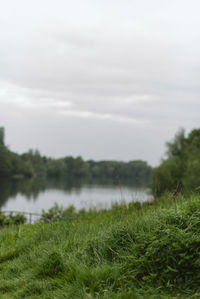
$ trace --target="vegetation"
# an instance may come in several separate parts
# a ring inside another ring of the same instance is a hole
[[[8,150],[4,143],[4,132],[3,128],[0,128],[0,177],[8,177],[23,178],[40,177],[67,178],[68,180],[77,179],[105,179],[103,180],[111,179],[119,183],[122,180],[131,180],[133,185],[151,184],[151,167],[146,162],[138,160],[129,162],[107,161],[102,161],[96,162],[92,160],[85,161],[80,157],[72,158],[74,157],[69,156],[59,159],[54,159],[41,156],[39,150],[30,150],[29,152],[19,155]]]
[[[143,205],[135,204],[115,206],[109,211],[94,212],[94,210],[89,212],[80,211],[77,215],[72,207],[66,211],[54,206],[57,221],[49,223],[37,223],[33,225],[23,225],[3,228],[0,232],[0,298],[7,298],[114,298],[200,298],[200,235],[199,231],[200,223],[200,198],[196,196],[189,199],[178,198],[175,203],[173,197],[164,197],[153,205],[147,204]],[[44,215],[43,221],[50,221]],[[53,210],[48,213],[52,214]]]
[[[25,218],[20,215],[0,215],[0,298],[96,298],[109,299],[120,298],[124,299],[155,298],[200,298],[200,195],[192,194],[191,190],[198,192],[200,184],[200,130],[194,130],[186,137],[182,129],[175,137],[172,142],[167,143],[167,158],[162,161],[161,165],[153,170],[153,189],[156,196],[154,202],[138,203],[131,203],[127,205],[114,205],[109,211],[103,210],[98,212],[94,210],[76,212],[73,206],[64,209],[56,205],[48,211],[44,212],[39,222],[32,225],[24,224]],[[121,178],[131,178],[137,183],[150,181],[151,168],[144,161],[133,161],[128,163],[112,161],[83,161],[81,157],[76,158],[70,157],[55,160],[41,156],[38,151],[30,151],[22,155],[11,153],[4,144],[4,131],[0,128],[0,177],[21,177],[38,178],[41,184],[41,189],[45,184],[44,177],[59,178],[66,183],[71,178],[81,179],[86,177],[111,179],[115,178],[120,182]],[[186,196],[184,192],[190,190],[190,196]],[[28,193],[28,183],[23,192]],[[0,192],[6,193],[3,187]],[[13,195],[17,191],[13,188]]]
[[[15,225],[24,224],[26,221],[26,217],[22,214],[18,214],[14,215],[11,213],[8,215],[6,215],[0,211],[0,228],[10,225]]]
[[[165,192],[168,191],[174,192],[176,194],[180,192],[195,191],[200,190],[200,129],[194,129],[186,138],[184,130],[180,130],[177,134],[172,142],[167,142],[167,159],[163,160],[160,166],[153,170],[153,177],[154,195],[159,196]]]

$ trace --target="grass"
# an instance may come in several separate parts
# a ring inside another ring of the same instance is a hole
[[[152,205],[146,204],[142,206],[135,204],[115,206],[109,211],[97,212],[93,210],[87,213],[83,211],[76,215],[72,208],[67,211],[61,211],[59,218],[57,206],[57,222],[29,224],[2,228],[0,232],[0,298],[44,298],[48,299],[77,298],[101,298],[108,299],[121,298],[125,299],[138,298],[200,298],[200,196],[191,196],[189,201],[182,197],[175,199],[167,195]],[[68,220],[62,221],[62,216],[71,215]]]

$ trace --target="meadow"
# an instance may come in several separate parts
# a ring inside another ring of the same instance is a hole
[[[165,194],[153,203],[140,204],[118,205],[113,206],[111,210],[98,211],[92,210],[87,213],[83,210],[78,213],[71,207],[65,210],[56,206],[44,214],[39,223],[31,224],[7,225],[1,227],[0,234],[0,298],[44,298],[48,299],[77,298],[105,298],[109,299],[120,298],[126,299],[131,298],[200,298],[200,196],[194,194],[187,197],[179,196],[175,197],[169,194]]]

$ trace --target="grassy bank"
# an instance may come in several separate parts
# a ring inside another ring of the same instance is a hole
[[[75,216],[71,209],[72,217],[65,221],[49,223],[40,223],[32,225],[24,225],[2,228],[0,232],[0,298],[46,298],[50,299],[75,298],[157,298],[200,298],[200,197],[194,196],[189,199],[180,198],[175,200],[170,197],[165,197],[152,206],[147,204],[141,208],[140,205],[130,204],[128,208],[124,206],[114,206],[112,210],[99,212],[92,211],[88,213],[82,212]]]

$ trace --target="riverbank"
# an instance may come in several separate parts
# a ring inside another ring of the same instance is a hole
[[[113,206],[111,210],[97,212],[93,211],[87,212],[81,211],[74,217],[68,217],[68,220],[49,223],[39,223],[32,225],[25,225],[3,228],[0,232],[0,298],[7,298],[110,298],[200,298],[200,196],[192,196],[188,199],[180,198],[175,199],[169,196],[161,198],[154,206],[147,203],[142,206],[135,204]],[[73,208],[66,213],[74,213]]]

